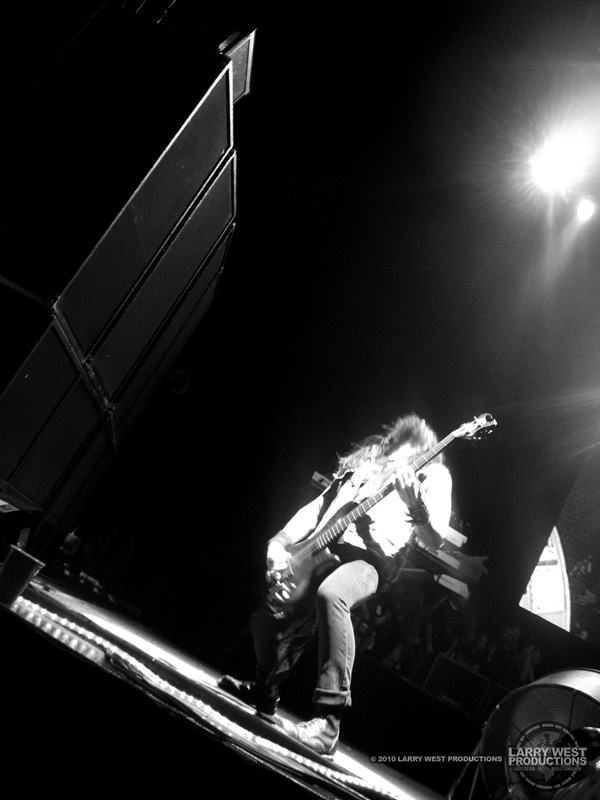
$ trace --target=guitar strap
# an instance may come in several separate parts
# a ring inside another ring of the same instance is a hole
[[[339,557],[342,562],[363,560],[373,565],[378,573],[381,586],[384,581],[387,581],[392,561],[384,552],[379,544],[375,542],[370,533],[369,517],[356,520],[355,525],[357,533],[364,543],[366,549],[340,541],[329,546],[330,551]],[[357,476],[356,472],[348,472],[339,477],[335,497],[340,501],[334,506],[343,506],[350,502],[360,502],[372,493],[365,491],[365,486],[368,486],[369,480],[356,480]],[[350,491],[339,498],[337,494],[342,486],[349,483]],[[333,511],[333,517],[337,509],[335,507]],[[378,481],[378,488],[382,483]]]
[[[311,536],[318,531],[325,519],[326,514],[328,519],[346,502],[348,502],[348,498],[343,499],[339,497],[339,492],[341,487],[346,484],[353,474],[352,472],[347,472],[335,478],[323,494],[324,503],[321,509],[317,523],[313,531],[308,534],[307,538]],[[328,513],[331,509],[333,513]]]

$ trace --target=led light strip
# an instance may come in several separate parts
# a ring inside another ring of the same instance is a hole
[[[245,743],[268,753],[288,768],[290,760],[307,773],[320,775],[326,780],[358,789],[364,789],[395,800],[409,800],[410,796],[383,788],[361,778],[345,774],[317,763],[271,741],[256,735],[231,720],[197,698],[169,684],[128,653],[102,637],[92,633],[74,622],[24,598],[19,598],[11,607],[19,616],[55,640],[81,655],[106,668],[118,668],[121,675],[130,673],[142,679],[148,686],[165,694],[219,731],[229,739],[233,736]],[[127,672],[118,665],[120,661],[126,666]]]

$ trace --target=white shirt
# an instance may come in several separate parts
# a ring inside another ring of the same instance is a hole
[[[323,514],[323,509],[329,501],[327,491],[300,509],[283,528],[293,544],[300,541],[316,530],[321,529],[349,503],[357,504],[370,497],[382,486],[393,480],[393,475],[388,478],[382,477],[377,471],[365,469],[354,473],[343,482],[334,498]],[[392,490],[367,512],[373,522],[370,526],[370,532],[373,539],[387,556],[393,556],[407,543],[412,531],[412,524],[408,515],[408,510],[396,491]],[[448,535],[451,512],[452,479],[449,470],[442,464],[435,462],[428,465],[419,472],[421,483],[421,494],[429,512],[431,526],[444,538]],[[365,543],[352,525],[343,534],[339,541],[366,549]]]

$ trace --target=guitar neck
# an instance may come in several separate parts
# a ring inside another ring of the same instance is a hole
[[[369,510],[377,504],[395,489],[395,481],[390,481],[374,494],[364,500],[343,517],[327,527],[311,541],[311,550],[321,550],[334,543],[343,533],[350,524],[365,516]],[[456,438],[456,431],[446,437],[413,463],[412,470],[416,473],[433,460]]]

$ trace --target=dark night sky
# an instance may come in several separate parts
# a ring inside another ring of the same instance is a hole
[[[599,107],[600,10],[595,2],[564,2],[504,2],[494,10],[481,3],[459,3],[439,12],[430,7],[393,20],[375,9],[338,19],[304,9],[298,19],[286,11],[244,16],[257,31],[252,90],[234,109],[234,135],[238,161],[237,231],[216,301],[178,362],[193,377],[190,391],[177,398],[163,385],[140,421],[123,455],[124,468],[101,497],[113,508],[123,503],[135,521],[134,550],[151,571],[193,594],[194,566],[202,561],[258,567],[261,543],[288,518],[306,491],[313,471],[329,472],[337,454],[409,409],[423,414],[442,436],[484,411],[498,419],[498,430],[481,444],[455,443],[448,452],[458,518],[470,526],[473,551],[490,555],[494,581],[510,594],[523,588],[558,514],[583,449],[598,440],[598,224],[593,222],[563,252],[559,251],[567,221],[561,205],[549,226],[547,208],[522,189],[522,157],[555,118],[579,113],[579,87],[584,87],[584,108]],[[129,571],[139,574],[140,566],[135,555]]]

